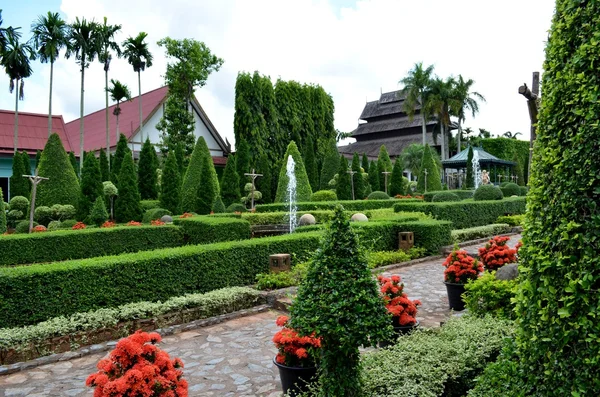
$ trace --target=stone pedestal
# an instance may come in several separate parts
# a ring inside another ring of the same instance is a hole
[[[269,266],[271,272],[278,273],[283,271],[287,271],[291,270],[291,254],[273,254],[275,255],[270,255],[269,260]]]
[[[408,250],[414,246],[414,236],[413,232],[400,232],[398,238],[399,236],[399,249],[404,251]]]

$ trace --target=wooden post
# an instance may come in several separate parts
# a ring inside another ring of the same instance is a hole
[[[30,208],[29,234],[31,233],[33,228],[33,222],[35,206],[35,202],[36,196],[37,186],[40,182],[44,180],[48,180],[50,178],[40,177],[37,174],[38,170],[36,168],[35,175],[21,175],[24,177],[28,178],[32,184],[32,188]]]
[[[531,168],[533,145],[536,138],[536,131],[538,119],[539,103],[539,78],[540,80],[539,72],[533,72],[532,85],[532,89],[530,90],[525,83],[519,87],[518,92],[526,98],[531,122],[530,131],[530,144],[529,153],[528,176],[531,172]]]
[[[349,170],[347,172],[349,175],[350,173],[351,179],[352,197],[352,200],[355,200],[354,186],[353,183],[353,176],[356,172],[357,171]]]
[[[387,178],[390,173],[391,175],[391,172],[387,171],[383,171],[382,174],[384,174],[384,188],[386,195],[388,190]]]
[[[253,168],[251,173],[246,173],[243,175],[250,176],[252,180],[251,199],[251,210],[254,209],[254,201],[255,183],[255,179],[260,176],[264,176],[261,174],[256,174],[254,169]]]

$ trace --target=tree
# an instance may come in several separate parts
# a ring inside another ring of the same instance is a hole
[[[406,195],[407,186],[405,184],[405,179],[403,175],[403,171],[402,160],[399,158],[397,158],[394,164],[391,176],[391,180],[390,185],[389,194],[392,198],[397,195]]]
[[[474,154],[472,146],[469,146],[468,155],[467,154],[466,173],[466,187],[469,188],[473,188],[475,185],[473,174],[472,162]]]
[[[462,104],[457,96],[456,83],[453,77],[449,77],[445,80],[440,78],[436,78],[431,82],[431,86],[426,105],[428,114],[435,114],[438,120],[438,124],[441,134],[441,157],[443,161],[449,157],[449,151],[448,138],[451,114],[457,114],[459,108]]]
[[[339,154],[335,140],[332,139],[329,143],[329,148],[325,155],[323,162],[321,171],[320,186],[320,190],[325,190],[329,189],[329,181],[335,177],[333,176],[337,173],[339,166]]]
[[[31,166],[31,161],[29,156],[27,152],[23,151],[21,153],[21,158],[23,162],[24,165],[25,175],[33,175],[32,169]],[[31,186],[29,182],[28,184],[29,186],[29,190],[31,190]]]
[[[234,203],[239,203],[241,198],[239,186],[240,184],[239,180],[239,176],[236,170],[236,157],[232,154],[227,158],[227,162],[224,170],[221,182],[221,196],[225,206],[227,207]]]
[[[250,157],[249,146],[246,140],[241,140],[237,149],[236,154],[236,168],[239,179],[239,188],[240,196],[245,195],[244,187],[247,181],[247,177],[243,174],[250,172]]]
[[[3,193],[2,189],[0,189],[0,234],[4,234],[7,230],[6,207],[5,209]]]
[[[42,153],[41,149],[36,151],[35,164],[36,164],[35,166],[36,170],[38,168]]]
[[[101,225],[108,220],[108,214],[104,200],[102,196],[96,198],[89,214],[89,220],[97,226]]]
[[[336,194],[339,200],[352,200],[352,190],[350,174],[348,172],[348,161],[342,154],[339,161],[338,176],[336,187]]]
[[[145,40],[148,34],[144,32],[140,32],[135,38],[130,36],[122,43],[123,51],[123,55],[127,60],[129,64],[133,67],[134,72],[138,73],[138,105],[140,129],[140,137],[142,141],[144,140],[143,129],[142,97],[141,94],[141,72],[148,68],[152,66],[153,57],[148,48],[148,44]]]
[[[109,161],[106,152],[100,149],[100,153],[99,160],[102,178],[102,181],[109,181],[110,179]]]
[[[181,211],[186,212],[196,212],[198,208],[198,193],[202,185],[208,182],[202,179],[206,176],[206,157],[208,157],[212,165],[212,159],[207,145],[203,137],[199,137],[193,152],[186,172],[183,181],[181,191]],[[210,201],[209,208],[212,203],[213,196]],[[213,177],[216,177],[216,170],[215,172]]]
[[[35,53],[32,47],[27,43],[21,43],[19,40],[21,36],[15,29],[9,28],[6,32],[6,44],[2,55],[1,66],[3,66],[10,82],[9,87],[9,93],[15,92],[15,111],[14,134],[14,154],[18,149],[18,100],[24,100],[24,79],[30,77],[33,72],[31,66],[31,60],[35,59]]]
[[[49,179],[38,185],[36,197],[36,205],[50,207],[55,204],[71,205],[77,209],[80,193],[79,182],[58,134],[52,133],[45,146],[42,154],[38,168],[38,175]]]
[[[380,176],[381,178],[384,176],[379,174],[378,170],[378,166],[377,162],[373,161],[371,161],[368,173],[369,177],[369,183],[372,191],[379,191],[380,187]]]
[[[119,182],[118,188],[119,194],[115,203],[115,217],[118,222],[140,221],[142,218],[142,209],[140,205],[141,198],[139,193],[134,161],[129,149],[127,149],[120,168],[118,180]]]
[[[304,157],[304,161],[306,170],[312,190],[314,191],[318,190],[318,172],[316,160],[315,155],[315,146],[311,137],[309,136],[306,140],[306,144]]]
[[[142,200],[154,200],[158,198],[158,176],[156,171],[158,167],[158,159],[154,147],[150,142],[149,138],[147,138],[142,148],[138,164],[138,172],[139,190]]]
[[[60,50],[68,45],[68,26],[64,20],[60,17],[59,13],[48,12],[46,15],[41,15],[32,25],[32,39],[33,45],[37,51],[38,57],[42,63],[50,62],[50,81],[49,100],[48,123],[48,136],[50,136],[52,129],[52,97],[53,71],[54,63],[58,57]]]
[[[360,358],[359,347],[375,346],[378,342],[387,339],[392,331],[390,317],[384,305],[377,285],[359,248],[359,241],[343,212],[342,206],[337,206],[331,225],[327,230],[323,243],[313,257],[306,277],[299,287],[296,299],[290,310],[291,327],[304,336],[313,335],[321,339],[320,360],[318,370],[320,385],[319,396],[360,396]]]
[[[103,191],[104,195],[107,199],[110,205],[110,219],[114,219],[114,198],[119,195],[118,194],[118,190],[114,184],[112,182],[108,181],[104,181],[103,184]]]
[[[287,174],[287,169],[288,157],[291,156],[294,161],[294,173],[296,180],[296,202],[309,201],[312,193],[312,192],[306,171],[299,150],[294,141],[291,141],[283,158],[284,160],[280,171],[275,202],[279,203],[288,201],[287,192],[289,181]]]
[[[118,179],[119,174],[120,176],[120,170],[123,160],[127,153],[131,154],[130,149],[129,151],[127,139],[124,134],[120,134],[111,168],[111,181],[119,188]]]
[[[393,165],[390,158],[388,153],[385,147],[385,145],[381,145],[377,163],[378,168],[379,180],[380,181],[379,188],[373,190],[387,191],[385,184],[386,179],[389,185],[390,179],[390,175],[386,178],[383,172],[391,172],[393,168]]]
[[[94,203],[98,197],[103,197],[103,187],[100,166],[94,154],[95,153],[87,153],[84,160],[84,164],[81,175],[81,191],[78,209],[78,220],[83,221],[89,216]]]
[[[79,172],[80,170],[77,163],[77,160],[74,153],[73,152],[69,152],[68,157],[69,157],[69,161],[76,174],[77,177],[79,177]]]
[[[402,160],[404,170],[405,169],[410,170],[412,175],[416,176],[419,174],[423,156],[424,146],[420,144],[411,144],[404,148],[400,156]]]
[[[354,171],[353,178],[354,193],[355,199],[362,199],[366,197],[365,191],[364,180],[362,174],[358,153],[354,153],[352,163],[352,171]]]
[[[258,190],[262,192],[262,199],[263,203],[268,204],[273,203],[273,196],[272,192],[273,190],[272,181],[273,177],[271,169],[272,169],[270,162],[266,155],[262,155],[259,160],[257,167],[257,172],[263,176],[256,179],[256,186]]]
[[[168,154],[166,159],[162,176],[160,202],[161,208],[169,210],[173,214],[181,214],[180,205],[181,199],[180,195],[181,187],[181,177],[179,170],[175,153],[171,150]]]
[[[0,8],[0,65],[2,60],[2,55],[4,52],[6,47],[7,41],[7,37],[9,33],[9,30],[13,30],[13,27],[3,28],[1,26],[3,22],[2,17],[2,11]]]
[[[404,108],[412,122],[415,113],[418,108],[421,117],[422,135],[422,143],[424,146],[427,142],[426,133],[426,121],[428,114],[425,105],[428,100],[428,94],[431,84],[434,67],[432,64],[424,69],[422,61],[414,65],[413,69],[410,70],[405,78],[401,79],[399,83],[405,85],[400,94],[405,96]]]
[[[417,191],[419,192],[438,191],[442,189],[439,167],[436,163],[432,150],[429,145],[425,145],[421,167],[417,182]],[[425,184],[425,179],[427,183]]]
[[[362,158],[362,163],[361,165],[364,173],[368,173],[369,169],[369,161],[367,156],[366,153],[363,153]]]
[[[10,178],[10,197],[21,196],[29,198],[29,189],[30,183],[27,179],[22,176],[26,174],[24,162],[21,157],[22,157],[21,152],[16,152],[13,157],[12,166],[12,175]]]
[[[479,112],[478,101],[485,102],[485,98],[479,92],[471,92],[471,88],[474,83],[473,79],[464,80],[463,76],[460,74],[455,82],[456,83],[454,88],[458,103],[457,104],[456,115],[458,119],[457,148],[457,153],[461,152],[462,124],[465,120],[466,112],[470,110],[473,118]]]
[[[120,135],[119,130],[119,117],[121,113],[120,103],[125,100],[131,101],[131,94],[129,88],[124,84],[111,78],[112,87],[107,88],[107,97],[109,93],[112,100],[117,102],[116,106],[113,111],[113,113],[116,117],[116,132],[117,140]],[[107,146],[110,147],[109,140],[107,135]],[[108,134],[108,128],[107,131]]]
[[[207,146],[205,144],[202,150],[200,183],[197,192],[197,198],[196,211],[198,214],[205,215],[210,214],[211,211],[216,198],[219,197],[219,191],[218,180],[210,152]]]
[[[523,167],[519,158],[518,154],[515,150],[512,160],[515,164],[513,171],[514,174],[517,178],[517,184],[520,186],[525,186]]]
[[[84,82],[85,70],[98,54],[101,50],[101,45],[100,28],[99,24],[93,21],[88,21],[84,18],[80,19],[76,17],[75,22],[70,26],[69,37],[69,44],[67,47],[67,58],[73,53],[80,67],[81,77],[80,119],[80,153],[84,152]],[[84,159],[80,157],[80,171],[83,166]]]
[[[216,197],[213,203],[211,212],[216,214],[219,213],[224,213],[226,212],[226,208],[220,196],[216,196]]]
[[[181,177],[185,174],[186,167],[185,162],[185,156],[183,144],[179,143],[180,144],[177,144],[174,151],[178,166]]]

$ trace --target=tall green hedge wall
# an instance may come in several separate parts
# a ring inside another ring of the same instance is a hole
[[[209,216],[205,217],[179,218],[174,219],[174,224],[181,227],[183,231],[185,239],[188,244],[204,244],[218,242],[250,239],[250,223],[246,220],[239,219],[228,217],[217,217]]]

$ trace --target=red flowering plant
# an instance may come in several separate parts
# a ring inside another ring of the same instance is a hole
[[[42,225],[37,225],[39,226],[35,226],[32,230],[33,233],[44,232],[48,231],[46,227]]]
[[[393,317],[394,326],[404,326],[415,325],[417,322],[416,317],[417,311],[417,307],[421,305],[420,300],[410,300],[407,295],[403,290],[404,286],[399,275],[392,275],[390,278],[379,275],[377,278],[380,285],[380,290],[383,295],[385,305],[388,311]]]
[[[491,270],[496,270],[498,269],[506,264],[516,262],[516,256],[517,250],[509,247],[507,243],[511,238],[507,236],[502,237],[500,236],[494,236],[483,248],[479,248],[479,256],[486,269]]]
[[[184,213],[179,217],[182,218],[188,218],[193,217],[193,214],[191,213],[186,212]]]
[[[155,344],[161,341],[160,335],[156,333],[147,333],[139,330],[134,334],[119,341],[109,357],[101,360],[97,366],[98,372],[90,375],[86,381],[86,385],[95,388],[94,397],[138,396],[159,397],[188,397],[188,382],[182,378],[183,374],[182,370],[183,364],[179,358],[171,359],[167,353],[159,349]]]
[[[140,222],[134,221],[133,220],[129,222],[125,225],[128,226],[142,226],[142,224]]]
[[[77,222],[72,228],[72,230],[77,230],[86,229],[86,225],[82,222]]]
[[[479,261],[468,255],[465,250],[454,249],[450,255],[446,259],[443,265],[446,269],[444,272],[444,280],[449,283],[466,284],[468,280],[473,280],[477,279],[480,273],[483,272],[483,264]]]
[[[160,226],[165,225],[165,222],[164,222],[159,219],[154,219],[156,220],[151,220],[151,225],[154,226]]]
[[[115,223],[111,221],[105,221],[101,226],[101,228],[113,228],[115,225]]]
[[[321,339],[313,336],[300,337],[296,331],[289,327],[289,318],[286,316],[281,316],[277,318],[276,323],[281,329],[274,335],[273,340],[278,350],[276,358],[277,363],[290,367],[313,367],[315,364],[315,350],[321,347]]]

